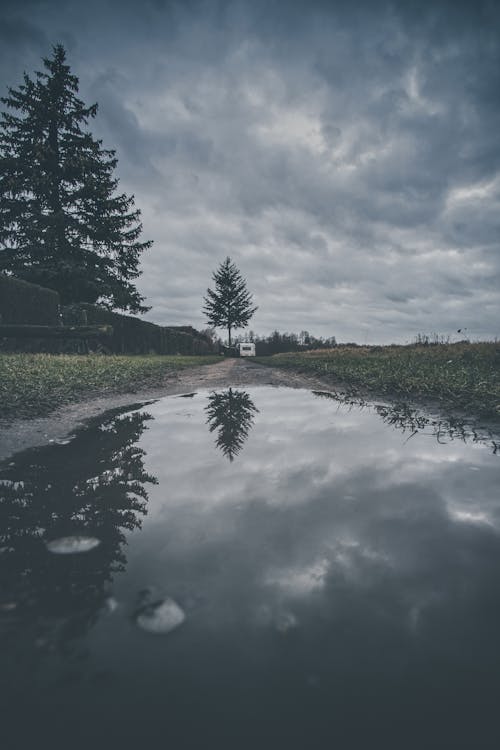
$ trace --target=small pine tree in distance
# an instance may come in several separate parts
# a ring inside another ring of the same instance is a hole
[[[147,311],[143,299],[131,281],[140,275],[139,257],[153,242],[139,242],[141,232],[140,211],[134,209],[134,198],[117,193],[118,180],[112,175],[117,163],[115,151],[102,148],[102,141],[94,139],[87,129],[88,120],[97,116],[97,103],[87,107],[77,96],[79,82],[66,63],[66,53],[62,45],[55,45],[52,58],[43,59],[45,71],[37,72],[34,80],[26,74],[18,89],[8,88],[8,96],[0,98],[6,109],[0,116],[0,269],[19,278],[57,290],[64,304],[79,302],[99,303],[107,307],[138,312]]]
[[[252,306],[253,299],[246,286],[246,282],[229,256],[212,275],[215,285],[215,290],[207,289],[207,295],[204,299],[203,313],[206,315],[209,325],[227,329],[229,346],[231,346],[231,331],[238,328],[245,328],[253,315],[258,308]]]

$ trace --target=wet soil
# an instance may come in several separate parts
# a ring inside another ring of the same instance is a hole
[[[165,396],[186,393],[202,389],[218,389],[230,386],[241,387],[257,385],[267,385],[279,387],[332,389],[332,383],[308,376],[259,365],[246,359],[225,359],[219,363],[192,368],[168,374],[161,386],[155,388],[97,397],[62,407],[45,417],[17,420],[8,424],[0,425],[0,461],[19,451],[62,439],[75,430],[83,427],[89,419],[96,417],[110,409],[152,400]]]

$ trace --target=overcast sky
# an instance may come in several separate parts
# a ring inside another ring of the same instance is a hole
[[[0,37],[1,89],[20,84],[23,71],[34,72],[55,43],[63,42],[85,103],[99,102],[99,112],[90,129],[117,152],[121,190],[134,194],[143,219],[143,239],[154,239],[153,248],[144,254],[138,286],[152,308],[145,318],[163,324],[190,324],[203,329],[202,299],[216,266],[229,254],[243,274],[259,308],[249,326],[258,333],[308,330],[314,334],[363,343],[408,342],[419,332],[461,337],[455,331],[465,328],[472,339],[500,336],[500,2],[479,0],[464,2],[290,2],[250,0],[238,2],[47,0],[1,0]]]

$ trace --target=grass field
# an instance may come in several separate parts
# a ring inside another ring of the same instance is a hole
[[[496,417],[500,416],[500,343],[464,343],[423,346],[346,347],[341,346],[336,349],[274,355],[270,357],[256,359],[260,363],[324,377],[352,392],[366,392],[376,395],[388,395],[409,398],[416,397],[437,400],[446,405],[483,416]]]
[[[213,363],[221,359],[215,356],[128,356],[21,354],[0,354],[0,418],[9,419],[46,414],[59,406],[95,395],[102,396],[110,393],[131,392],[161,384],[166,374],[189,367]]]

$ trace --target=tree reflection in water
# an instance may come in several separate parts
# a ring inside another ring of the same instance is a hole
[[[373,404],[374,411],[381,417],[382,421],[403,432],[410,432],[409,439],[420,432],[425,431],[441,443],[451,440],[459,439],[464,442],[483,443],[491,446],[493,454],[500,455],[500,443],[491,431],[470,424],[464,419],[452,416],[436,418],[427,415],[418,409],[405,402],[397,402],[393,404]],[[311,391],[316,397],[331,399],[339,404],[362,408],[370,406],[370,402],[356,396],[349,394],[325,391]]]
[[[120,414],[115,411],[106,421],[79,434],[66,445],[52,445],[19,454],[14,461],[0,471],[0,622],[2,633],[16,632],[16,644],[25,639],[18,637],[23,629],[30,644],[34,640],[43,646],[67,648],[73,639],[86,631],[96,620],[110,593],[109,587],[114,574],[125,569],[126,559],[123,549],[127,532],[140,528],[148,499],[145,484],[158,482],[144,470],[144,451],[136,445],[151,416],[143,412]],[[97,538],[101,544],[87,553],[63,555],[51,554],[46,543],[56,538],[74,535]]]
[[[254,423],[254,416],[258,411],[248,393],[230,388],[228,390],[216,393],[212,393],[209,397],[209,402],[205,410],[207,414],[207,423],[211,432],[218,430],[216,445],[228,459],[232,462],[234,458],[241,450]]]

